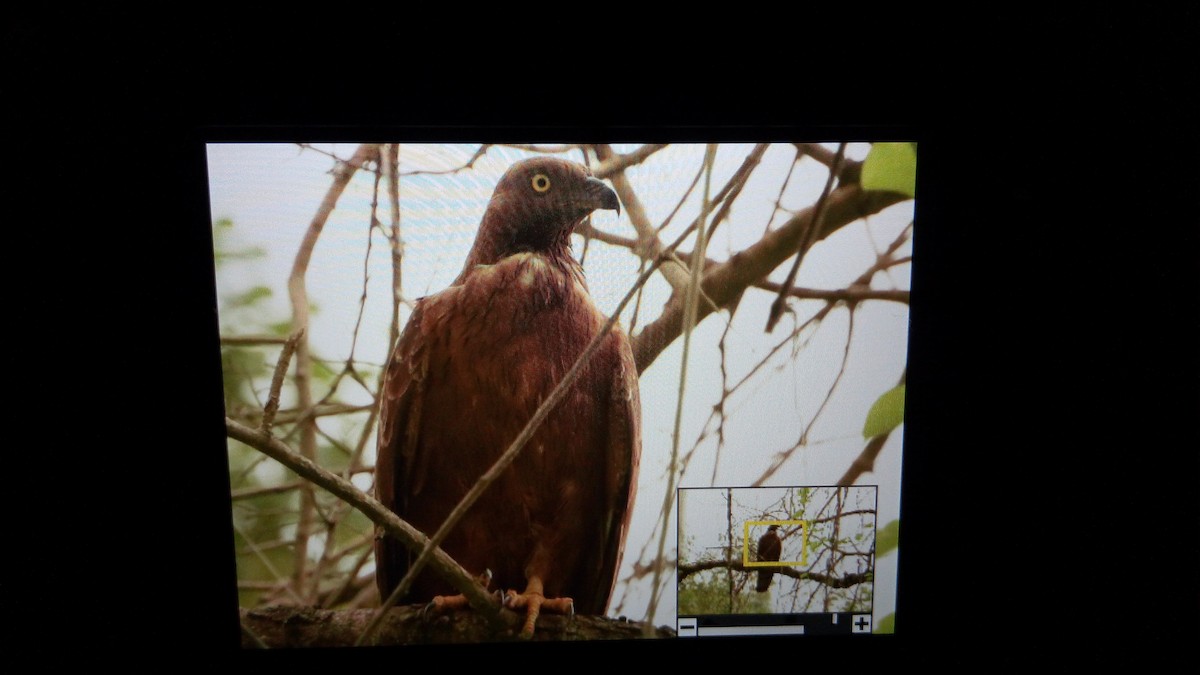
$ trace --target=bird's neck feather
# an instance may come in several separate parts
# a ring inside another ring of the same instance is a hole
[[[575,263],[570,248],[570,236],[575,227],[562,227],[547,244],[536,248],[521,244],[517,229],[521,222],[521,216],[510,213],[509,205],[502,201],[493,199],[483,218],[473,245],[463,269],[463,275],[480,264],[491,265],[515,253],[528,252],[536,253],[557,262],[564,263]]]

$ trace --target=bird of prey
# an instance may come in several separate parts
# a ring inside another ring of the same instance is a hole
[[[775,562],[780,560],[782,549],[782,542],[777,532],[779,525],[771,524],[766,532],[759,538],[757,549],[757,562]],[[771,567],[758,569],[756,588],[757,592],[766,592],[769,588],[774,572]]]
[[[447,290],[419,299],[389,358],[381,393],[375,491],[380,502],[430,537],[458,502],[512,442],[607,321],[590,296],[582,268],[570,252],[570,236],[577,225],[597,208],[621,211],[616,193],[582,165],[552,157],[537,157],[513,163],[496,185],[461,273]],[[602,615],[612,594],[633,504],[641,445],[638,379],[629,339],[615,324],[560,404],[546,418],[511,465],[490,486],[440,545],[469,573],[490,577],[505,594],[504,605],[527,610],[523,633],[531,636],[540,610]],[[376,538],[377,587],[385,599],[399,583],[416,555],[390,536]],[[426,568],[416,579],[407,598],[417,602],[452,597],[455,589]]]

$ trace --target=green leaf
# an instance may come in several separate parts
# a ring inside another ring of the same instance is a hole
[[[315,358],[311,363],[311,374],[316,380],[324,382],[329,381],[337,374],[326,362]]]
[[[876,538],[876,558],[885,556],[898,548],[899,528],[899,520],[893,520],[878,531]]]
[[[245,307],[253,305],[262,299],[271,297],[273,293],[272,289],[266,286],[260,285],[248,290],[229,299],[229,305],[232,307]]]
[[[268,324],[267,329],[271,334],[279,336],[290,336],[293,324],[291,320]]]
[[[905,384],[900,384],[880,396],[872,406],[867,415],[863,430],[863,436],[868,439],[891,431],[903,422],[905,399]]]
[[[259,259],[265,257],[267,252],[263,247],[250,247],[239,251],[233,251],[217,250],[214,254],[218,263],[234,260],[250,260]]]
[[[879,634],[894,634],[895,613],[893,612],[882,618],[875,627],[873,632]]]
[[[911,197],[915,197],[916,161],[915,143],[874,143],[862,167],[861,181],[862,189],[898,192]]]

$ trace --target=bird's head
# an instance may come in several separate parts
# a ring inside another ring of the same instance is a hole
[[[485,243],[496,258],[523,251],[549,252],[569,244],[569,237],[581,220],[596,209],[612,209],[621,212],[617,194],[606,184],[593,176],[585,166],[556,157],[541,156],[523,160],[512,165],[498,181],[480,229],[478,244]]]

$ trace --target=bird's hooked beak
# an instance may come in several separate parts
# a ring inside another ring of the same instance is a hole
[[[589,176],[586,180],[586,192],[591,198],[590,206],[594,209],[605,209],[616,210],[618,216],[620,215],[621,209],[618,197],[614,190],[601,180],[595,177]]]

